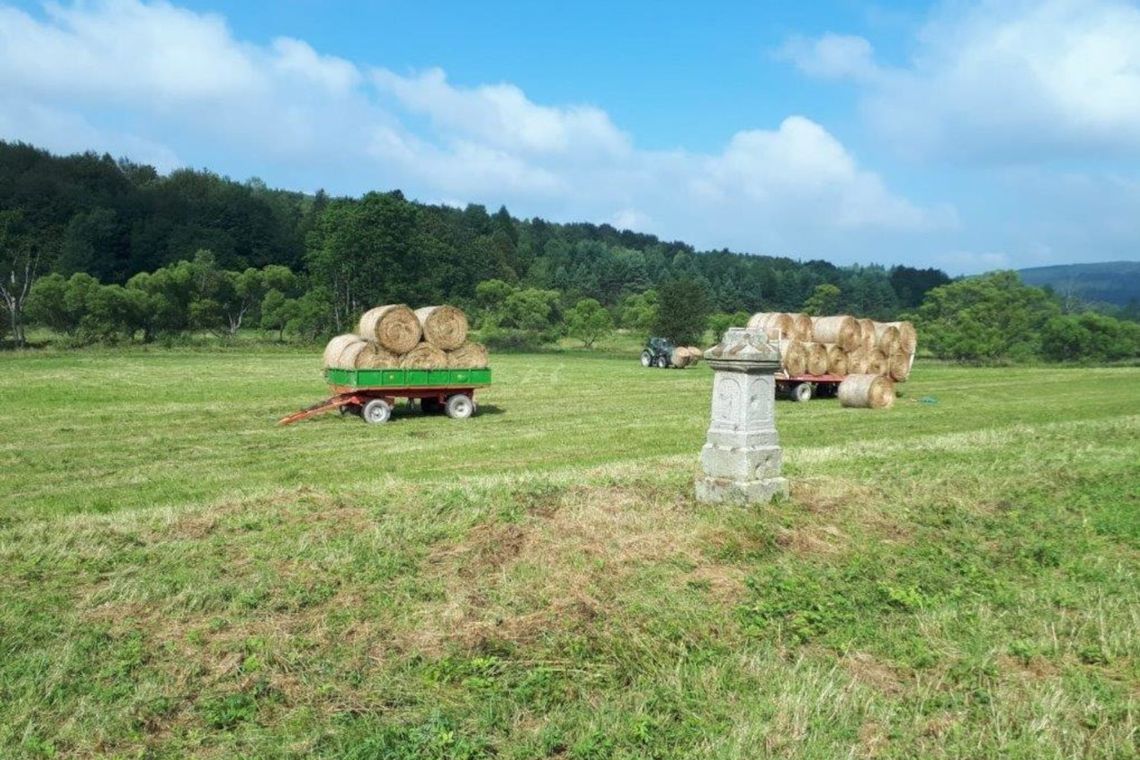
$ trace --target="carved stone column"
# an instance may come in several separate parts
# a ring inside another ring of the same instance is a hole
[[[711,422],[700,459],[704,475],[696,480],[696,495],[698,500],[709,503],[768,503],[775,495],[787,495],[787,481],[781,475],[781,450],[775,425],[775,373],[779,367],[778,347],[770,343],[763,331],[733,328],[725,333],[721,343],[705,352],[704,356],[714,370]]]

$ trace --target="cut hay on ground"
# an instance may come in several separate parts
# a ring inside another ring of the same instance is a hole
[[[875,322],[876,347],[888,357],[899,350],[900,338],[900,333],[899,329],[891,324]]]
[[[905,353],[899,350],[890,356],[888,362],[888,373],[892,380],[899,382],[905,382],[909,374],[912,362],[912,354]]]
[[[881,409],[890,407],[894,403],[895,395],[892,381],[889,378],[871,374],[848,375],[840,384],[837,393],[841,406],[848,407]]]
[[[788,375],[801,375],[806,373],[808,353],[805,344],[792,340],[780,340],[779,347],[782,367]]]
[[[899,347],[901,351],[907,354],[915,354],[917,343],[917,331],[911,322],[907,321],[900,321],[898,322],[891,322],[886,324],[897,328],[899,332]]]
[[[374,341],[367,341],[364,348],[356,355],[355,364],[356,369],[385,369],[396,368],[400,366],[400,357],[386,350]]]
[[[443,368],[448,366],[448,358],[446,353],[429,343],[421,342],[410,351],[400,356],[400,367],[406,369],[420,369]]]
[[[823,375],[828,373],[828,355],[826,347],[820,343],[813,342],[805,344],[807,353],[807,374],[812,375]]]
[[[445,351],[458,349],[467,340],[468,322],[464,312],[457,308],[449,305],[421,307],[414,312],[422,328],[423,340]]]
[[[361,337],[375,341],[386,350],[396,354],[403,355],[413,350],[421,340],[422,332],[420,322],[415,313],[405,304],[379,306],[362,314],[358,327],[358,332]]]
[[[842,315],[840,316],[817,317],[813,320],[812,337],[815,342],[834,344],[843,351],[854,351],[862,345],[862,335],[860,326],[857,320],[850,316]]]
[[[361,341],[360,337],[354,334],[342,334],[331,339],[326,346],[323,356],[323,364],[325,368],[335,367],[339,367],[338,362],[339,356],[348,346]]]
[[[849,372],[848,361],[848,354],[839,346],[835,344],[824,344],[826,349],[828,361],[828,374],[835,375],[845,375]]]

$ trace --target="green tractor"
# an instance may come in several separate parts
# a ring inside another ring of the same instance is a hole
[[[641,365],[647,367],[670,368],[673,364],[673,354],[676,349],[674,343],[666,338],[658,337],[651,337],[641,355]]]

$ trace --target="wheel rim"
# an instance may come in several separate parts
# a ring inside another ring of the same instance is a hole
[[[471,402],[465,399],[459,401],[454,404],[454,409],[457,417],[466,417],[470,415],[472,411]]]
[[[641,365],[648,367],[651,363],[651,357],[645,354],[643,354],[641,358]]]
[[[386,421],[389,415],[389,411],[386,406],[380,403],[376,403],[367,405],[365,412],[368,422],[377,423]]]

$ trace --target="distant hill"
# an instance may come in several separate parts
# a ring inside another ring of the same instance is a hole
[[[1037,286],[1049,285],[1059,294],[1076,297],[1088,303],[1107,303],[1124,307],[1134,300],[1140,301],[1140,261],[1107,262],[1037,267],[1019,270],[1022,280],[1027,284]]]

